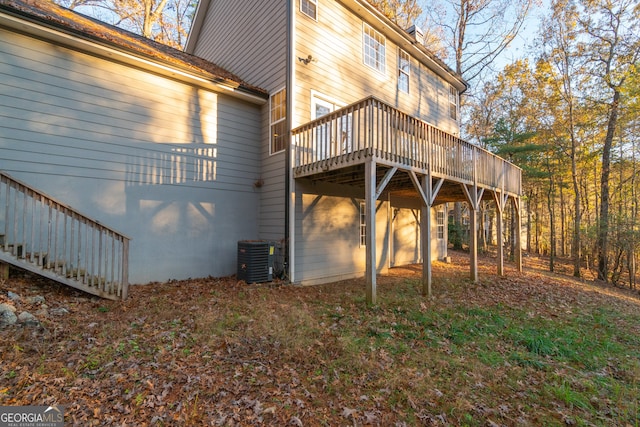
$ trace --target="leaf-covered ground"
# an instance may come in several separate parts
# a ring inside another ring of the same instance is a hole
[[[466,254],[454,254],[454,264],[435,263],[432,300],[420,296],[420,266],[399,268],[378,279],[378,306],[366,307],[364,281],[354,280],[313,287],[238,284],[234,278],[208,278],[132,287],[129,299],[121,303],[101,300],[37,278],[17,275],[0,284],[0,303],[7,302],[8,290],[20,295],[22,308],[41,313],[41,326],[10,326],[0,330],[0,405],[64,405],[67,425],[89,426],[196,425],[291,425],[295,426],[346,425],[606,425],[635,426],[640,424],[640,297],[639,292],[569,279],[529,267],[523,275],[508,267],[506,277],[495,276],[495,264],[489,259],[481,260],[481,284],[470,284]],[[27,302],[32,295],[44,295],[47,315],[39,302]],[[537,260],[526,258],[525,265],[535,266]]]

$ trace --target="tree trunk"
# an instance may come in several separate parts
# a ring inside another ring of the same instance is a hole
[[[554,177],[549,160],[547,160],[547,166],[549,173],[549,181],[547,193],[547,206],[549,214],[549,245],[550,243],[549,252],[549,271],[554,272],[555,268],[556,245],[555,228],[556,224],[555,223],[554,198]]]
[[[611,153],[617,122],[620,97],[620,92],[618,88],[613,88],[614,92],[613,99],[610,108],[607,126],[607,131],[603,147],[602,158],[602,167],[600,185],[600,206],[597,243],[598,259],[598,279],[608,281],[608,258],[609,244],[608,239],[609,223],[610,191],[609,187],[610,173]]]
[[[560,255],[565,258],[566,254],[566,244],[567,246],[566,237],[566,232],[565,228],[566,218],[566,207],[564,193],[563,188],[565,183],[561,180],[559,184],[560,206]]]

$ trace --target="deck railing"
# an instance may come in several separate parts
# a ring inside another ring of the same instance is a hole
[[[294,166],[302,175],[362,161],[366,156],[374,156],[383,161],[408,167],[431,171],[434,176],[470,184],[476,183],[481,186],[497,189],[516,195],[521,195],[521,169],[507,161],[484,149],[469,143],[405,113],[373,97],[369,97],[312,121],[293,130]]]
[[[129,238],[115,230],[111,229],[0,171],[0,245],[0,260],[14,264],[89,293],[111,299],[126,298],[128,290],[128,264]]]

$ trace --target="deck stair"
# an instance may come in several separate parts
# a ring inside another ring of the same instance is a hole
[[[126,299],[128,291],[128,267],[129,237],[95,221],[72,208],[0,171],[0,263],[5,266],[12,265],[58,282],[100,297],[111,299]]]

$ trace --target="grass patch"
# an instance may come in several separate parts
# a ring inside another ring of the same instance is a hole
[[[434,281],[434,301],[421,297],[421,283],[413,277],[381,278],[379,285],[379,305],[367,308],[361,280],[306,288],[291,286],[248,286],[218,279],[166,283],[151,289],[134,287],[127,303],[109,304],[107,311],[90,303],[74,305],[74,311],[37,331],[2,331],[0,377],[3,381],[0,405],[36,404],[37,384],[45,385],[51,400],[67,406],[74,417],[95,425],[107,417],[119,424],[157,417],[157,423],[223,425],[227,420],[246,425],[260,419],[266,425],[295,425],[296,418],[309,425],[519,425],[640,425],[638,406],[640,370],[640,317],[636,314],[639,301],[598,294],[587,286],[566,289],[561,283],[537,287],[535,279],[524,277],[518,282],[496,278],[486,287],[469,284],[466,271],[450,270]],[[110,402],[96,412],[97,401]]]

